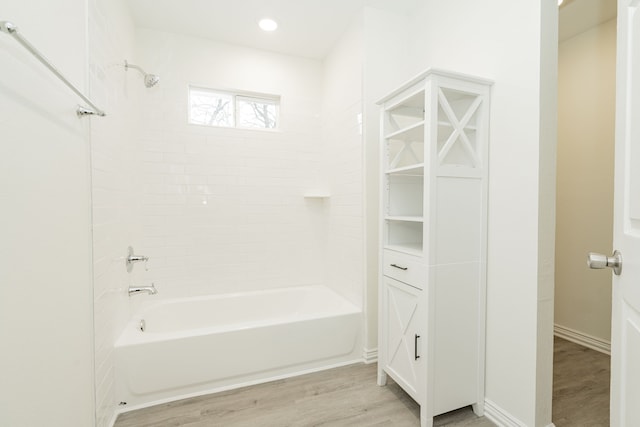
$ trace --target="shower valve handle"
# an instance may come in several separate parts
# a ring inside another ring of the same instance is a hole
[[[126,264],[127,272],[131,272],[133,268],[134,263],[142,261],[147,262],[149,258],[148,256],[134,255],[134,251],[132,247],[130,245],[128,248],[128,254],[126,258]]]

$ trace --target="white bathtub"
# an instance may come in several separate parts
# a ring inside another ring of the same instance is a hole
[[[361,322],[361,310],[328,288],[320,286],[306,286],[247,293],[176,299],[158,302],[143,309],[133,317],[115,344],[116,400],[126,403],[125,410],[148,405],[242,386],[354,362],[361,358],[357,347]],[[140,330],[141,319],[145,324],[144,332]]]

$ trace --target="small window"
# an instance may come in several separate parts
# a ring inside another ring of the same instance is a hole
[[[252,97],[236,96],[237,105],[238,127],[249,128],[257,128],[272,129],[276,128],[276,124],[278,111],[278,101],[274,99],[250,98]]]
[[[279,105],[279,97],[270,95],[252,95],[219,91],[201,88],[189,87],[189,122],[193,124],[224,127],[231,127],[253,129],[276,129],[278,125]]]
[[[225,93],[215,92],[203,89],[190,88],[190,122],[194,124],[229,127],[234,126],[233,101],[233,95]]]

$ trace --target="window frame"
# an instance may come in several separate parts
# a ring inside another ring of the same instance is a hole
[[[227,129],[249,130],[268,131],[270,132],[279,131],[281,127],[281,116],[280,112],[281,106],[281,95],[232,90],[227,90],[211,88],[199,85],[189,85],[188,87],[187,123],[190,125],[202,126],[214,128]],[[200,123],[192,121],[192,91],[208,92],[217,95],[231,96],[231,120],[232,124],[228,126],[213,124]],[[245,126],[241,125],[240,109],[238,108],[241,101],[262,101],[266,104],[274,105],[275,109],[275,127],[259,127]]]

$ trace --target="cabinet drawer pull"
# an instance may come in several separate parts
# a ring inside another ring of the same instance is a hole
[[[404,271],[408,270],[408,267],[404,267],[394,264],[390,264],[391,267],[394,267]]]
[[[418,340],[420,337],[420,335],[416,334],[415,333],[414,344],[414,354],[415,360],[417,360],[421,357],[418,354],[418,347],[417,349]]]

